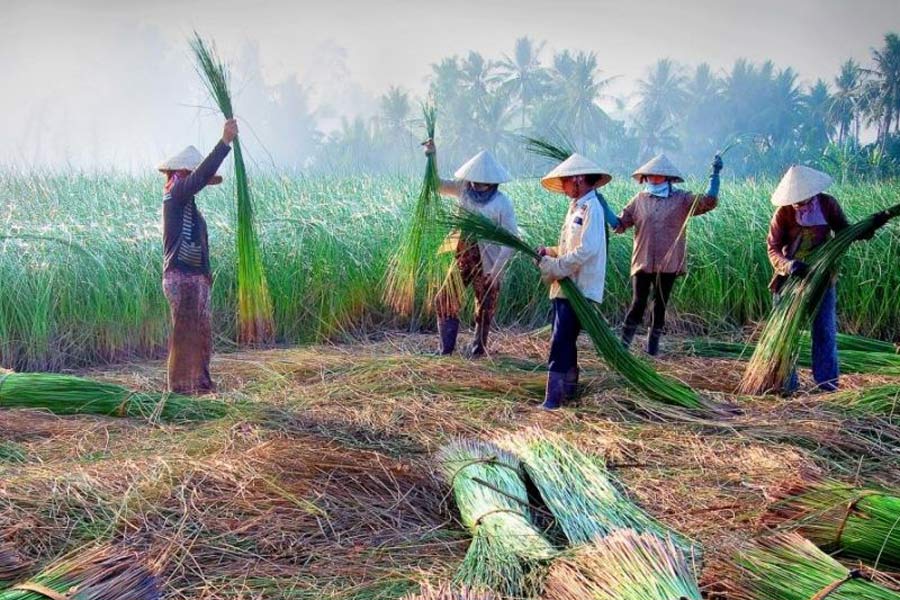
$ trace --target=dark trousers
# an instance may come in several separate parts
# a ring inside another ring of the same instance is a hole
[[[677,277],[676,273],[647,273],[643,271],[639,271],[632,277],[633,299],[625,320],[627,326],[637,327],[642,323],[652,288],[653,298],[652,329],[659,330],[664,329],[666,309]]]
[[[581,331],[581,325],[569,301],[561,298],[552,299],[553,317],[552,335],[548,368],[550,372],[565,374],[571,369],[577,366],[577,338]]]
[[[811,341],[812,368],[813,378],[819,389],[826,391],[834,391],[838,389],[839,381],[839,362],[837,344],[837,323],[836,304],[837,294],[833,284],[825,293],[812,324]],[[796,369],[793,369],[784,385],[784,391],[793,392],[799,388],[799,381]]]

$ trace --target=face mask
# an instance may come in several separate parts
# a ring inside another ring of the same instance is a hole
[[[668,197],[670,193],[670,183],[668,181],[658,184],[653,184],[649,182],[645,183],[645,191],[651,195],[664,198]]]
[[[472,185],[467,183],[464,188],[463,193],[468,200],[476,204],[485,204],[491,200],[499,187],[496,185],[492,185],[485,190],[481,191],[476,191]]]

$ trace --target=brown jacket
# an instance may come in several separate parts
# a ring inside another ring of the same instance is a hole
[[[808,242],[803,249],[807,251],[819,246],[833,237],[832,232],[837,232],[850,225],[836,198],[826,194],[819,194],[818,199],[827,225],[804,227],[798,224],[794,207],[790,206],[779,207],[772,218],[767,239],[767,252],[774,271],[774,275],[769,287],[772,292],[777,292],[789,275],[793,261],[798,258],[797,254],[803,241]]]
[[[686,253],[686,244],[684,232],[684,224],[689,217],[701,215],[714,209],[718,202],[716,197],[702,195],[698,196],[686,191],[673,188],[668,198],[657,197],[641,191],[627,204],[619,218],[621,224],[615,229],[619,234],[631,227],[635,226],[634,241],[631,268],[631,276],[640,271],[648,273],[672,273],[681,274],[685,273]]]

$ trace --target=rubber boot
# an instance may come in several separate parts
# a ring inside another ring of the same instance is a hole
[[[490,327],[489,323],[476,322],[475,333],[471,348],[471,354],[472,358],[479,358],[486,355],[486,346]]]
[[[573,400],[577,398],[579,391],[578,385],[579,383],[579,369],[577,366],[572,368],[566,373],[565,380],[565,387],[564,392],[566,400]]]
[[[663,334],[662,330],[656,329],[651,329],[647,338],[647,353],[651,356],[657,356],[659,353],[660,341]]]
[[[565,398],[565,384],[566,374],[548,371],[544,402],[541,407],[546,410],[555,410],[560,408]]]
[[[627,349],[629,349],[636,333],[637,327],[636,325],[625,324],[622,329],[621,339],[623,346]]]
[[[438,319],[438,329],[440,336],[440,354],[445,356],[450,355],[454,352],[459,328],[459,322],[458,318]]]

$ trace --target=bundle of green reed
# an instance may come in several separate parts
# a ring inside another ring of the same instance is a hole
[[[28,569],[28,564],[13,546],[7,543],[0,543],[0,589],[4,589],[10,584],[16,581],[22,577]]]
[[[429,585],[423,585],[419,593],[407,596],[402,600],[499,600],[497,596],[491,592],[486,590],[482,591],[474,591],[463,588],[457,589],[445,584],[438,587],[433,587]]]
[[[584,453],[561,437],[539,429],[528,429],[501,439],[498,444],[516,455],[561,529],[571,545],[586,544],[603,538],[618,530],[633,529],[640,533],[648,533],[671,540],[689,557],[696,560],[700,550],[688,539],[665,526],[628,499],[614,483],[601,458]]]
[[[231,412],[229,406],[220,401],[193,398],[176,394],[143,392],[135,391],[122,386],[69,375],[42,373],[12,373],[0,375],[0,408],[23,408],[47,410],[57,415],[86,414],[142,418],[153,421],[182,422],[220,418]]]
[[[385,282],[384,301],[401,315],[409,317],[424,316],[430,312],[433,299],[443,286],[450,293],[460,293],[462,285],[458,270],[448,268],[452,252],[441,252],[447,229],[440,228],[441,217],[445,211],[439,194],[440,180],[437,168],[436,156],[433,152],[427,156],[425,173],[412,216],[401,242],[391,259]],[[436,110],[433,105],[426,104],[422,106],[427,139],[433,139],[435,134]]]
[[[861,415],[878,414],[889,418],[893,417],[900,418],[900,384],[886,384],[885,385],[857,390],[849,390],[827,395],[824,400],[831,405],[852,414]]]
[[[769,522],[778,523],[788,522],[796,524],[798,532],[827,552],[849,558],[859,559],[876,568],[885,565],[895,568],[900,567],[900,495],[886,490],[856,488],[836,481],[807,482],[791,487],[783,493],[786,498],[774,504],[770,509]]]
[[[107,547],[101,547],[83,552],[55,563],[25,583],[18,584],[0,593],[0,600],[45,600],[49,599],[84,600],[158,600],[160,596],[156,578],[145,566],[138,553]]]
[[[765,538],[759,541],[752,547],[740,553],[737,562],[738,571],[730,585],[733,590],[728,597],[743,600],[822,600],[826,597],[830,600],[900,600],[900,594],[872,582],[861,571],[851,571],[798,534],[790,533]]]
[[[670,540],[648,533],[639,533],[632,530],[624,529],[576,550],[573,554],[555,561],[545,584],[543,597],[547,600],[701,600],[701,594],[692,568],[676,545]]]
[[[233,142],[235,182],[237,201],[237,249],[238,343],[250,345],[266,345],[274,342],[274,327],[273,308],[258,240],[255,232],[252,202],[240,141],[237,137]],[[216,53],[215,47],[207,43],[196,33],[191,45],[196,61],[196,69],[209,93],[227,120],[234,116],[229,87],[229,70]]]
[[[658,373],[649,364],[627,351],[605,322],[593,303],[586,298],[571,279],[567,278],[559,282],[565,296],[571,304],[583,328],[589,335],[598,354],[606,361],[608,365],[619,373],[631,387],[653,400],[682,407],[695,409],[708,407],[690,387],[676,380]],[[477,239],[512,248],[536,261],[541,258],[532,247],[520,238],[481,215],[460,209],[455,215],[445,217],[446,224]]]
[[[854,242],[872,234],[887,221],[879,217],[883,214],[888,220],[900,215],[900,203],[880,213],[876,213],[851,225],[838,233],[830,240],[813,251],[808,260],[809,270],[804,278],[790,278],[784,285],[766,323],[755,351],[746,369],[740,388],[742,393],[754,395],[782,390],[798,358],[801,331],[809,326],[827,290],[832,284],[834,273],[840,261]]]
[[[556,554],[553,546],[534,526],[519,462],[515,457],[495,446],[481,441],[459,440],[442,448],[437,457],[440,468],[451,488],[464,525],[474,537],[466,555],[456,574],[455,583],[472,590],[490,590],[507,596],[523,597],[534,591],[534,575]]]

